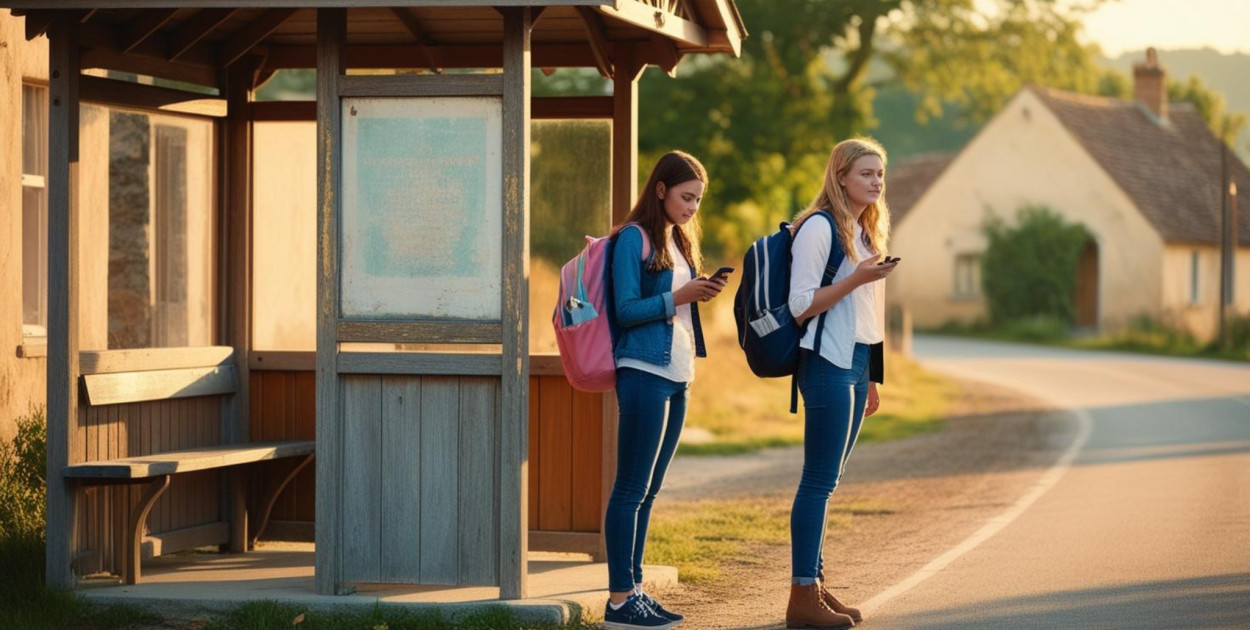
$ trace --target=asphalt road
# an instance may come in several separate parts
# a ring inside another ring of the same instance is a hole
[[[1062,456],[1031,489],[966,540],[933,560],[929,565],[868,600],[866,628],[1250,628],[1250,364],[1047,348],[918,336],[914,352],[927,367],[962,378],[1014,389],[1072,411],[1075,437]]]

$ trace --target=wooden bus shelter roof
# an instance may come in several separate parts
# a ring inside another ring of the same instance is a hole
[[[733,0],[460,0],[173,0],[0,0],[0,4],[26,16],[27,39],[46,33],[56,16],[72,10],[80,22],[83,67],[123,71],[218,87],[220,72],[247,57],[255,58],[261,70],[316,67],[316,7],[348,7],[347,61],[350,68],[481,68],[502,66],[503,18],[494,7],[538,4],[532,35],[532,66],[537,67],[595,67],[609,79],[614,75],[613,56],[617,44],[633,44],[637,61],[671,71],[686,53],[724,53],[737,56],[746,31]]]

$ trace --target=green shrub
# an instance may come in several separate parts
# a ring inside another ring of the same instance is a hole
[[[1008,339],[1026,342],[1046,343],[1059,342],[1067,339],[1069,334],[1069,323],[1052,316],[1038,316],[1008,321],[1002,328],[1003,333]]]
[[[33,409],[29,415],[18,418],[16,422],[17,432],[11,442],[0,442],[0,589],[10,603],[20,604],[39,600],[44,573],[44,542],[46,467],[46,421],[42,409]]]
[[[982,283],[991,321],[998,325],[1018,320],[1048,318],[1068,324],[1074,320],[1074,293],[1079,256],[1089,236],[1083,226],[1066,222],[1062,217],[1045,207],[1025,206],[1019,210],[1016,226],[1009,226],[996,216],[988,219],[982,227],[989,242],[982,258]]]

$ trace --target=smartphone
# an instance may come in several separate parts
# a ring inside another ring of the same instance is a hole
[[[719,276],[726,276],[736,270],[735,268],[730,266],[725,266],[718,269],[710,278],[711,279],[717,278]]]
[[[878,263],[878,265],[881,265],[900,262],[901,258],[897,257],[886,256],[885,258]]]

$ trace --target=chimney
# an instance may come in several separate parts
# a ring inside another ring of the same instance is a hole
[[[1168,114],[1168,100],[1166,80],[1166,72],[1158,63],[1156,50],[1152,46],[1146,50],[1146,60],[1144,64],[1134,64],[1134,97],[1161,121],[1167,120]]]

